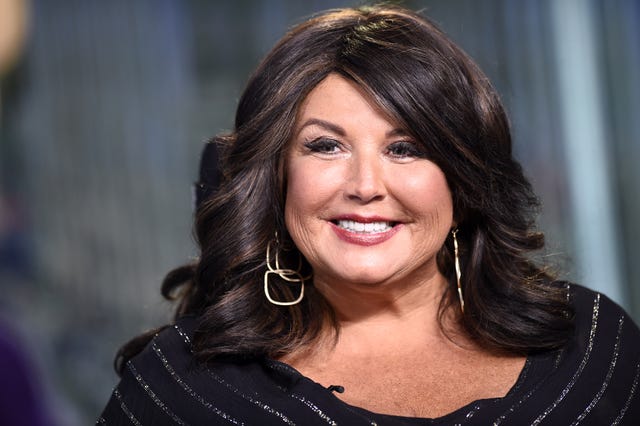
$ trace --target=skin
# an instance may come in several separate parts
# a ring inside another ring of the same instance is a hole
[[[451,193],[442,170],[427,158],[407,132],[400,128],[354,83],[336,74],[331,74],[311,91],[300,107],[286,162],[287,184],[285,221],[292,239],[313,268],[315,285],[336,311],[341,331],[336,341],[329,332],[312,347],[281,359],[324,386],[339,384],[345,386],[345,393],[336,395],[345,402],[378,412],[408,416],[433,417],[448,413],[476,399],[503,396],[514,384],[526,359],[486,353],[467,338],[456,323],[457,312],[447,312],[444,324],[450,335],[444,336],[438,320],[439,303],[447,283],[436,264],[436,256],[454,225]],[[340,226],[340,219],[383,222],[393,225],[370,237]]]

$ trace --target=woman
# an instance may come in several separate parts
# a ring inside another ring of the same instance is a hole
[[[216,139],[221,156],[219,177],[204,160],[202,175],[221,180],[215,192],[204,182],[196,219],[196,232],[201,251],[198,261],[171,272],[163,284],[163,295],[178,302],[175,323],[133,340],[121,350],[116,367],[123,378],[98,422],[146,424],[543,424],[636,424],[639,420],[640,331],[618,306],[605,297],[578,286],[560,282],[530,260],[529,253],[543,246],[543,235],[532,231],[535,199],[518,163],[512,158],[509,125],[497,95],[477,66],[426,18],[399,8],[382,6],[326,12],[294,28],[270,52],[252,76],[238,106],[234,133]]]

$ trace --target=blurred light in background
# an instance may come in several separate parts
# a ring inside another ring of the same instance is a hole
[[[354,1],[277,1],[73,0],[23,2],[0,0],[0,53],[1,88],[0,159],[0,313],[27,342],[44,383],[43,395],[54,408],[59,425],[87,424],[95,420],[117,379],[110,365],[117,346],[133,335],[170,319],[170,308],[158,295],[163,274],[196,254],[191,238],[191,182],[196,178],[199,153],[206,139],[232,126],[235,105],[250,71],[288,26],[319,10],[361,3]],[[640,319],[640,228],[639,169],[640,149],[640,81],[640,4],[633,0],[432,0],[404,2],[413,9],[422,8],[478,61],[502,95],[512,120],[516,151],[544,204],[540,224],[550,243],[544,259],[564,272],[563,276],[604,291]],[[24,28],[31,28],[20,62],[19,53]],[[31,9],[28,27],[21,13]]]

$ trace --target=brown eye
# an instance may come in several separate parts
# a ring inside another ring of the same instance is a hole
[[[391,144],[388,148],[388,152],[391,156],[399,158],[424,158],[425,154],[415,143],[407,141],[399,141]]]

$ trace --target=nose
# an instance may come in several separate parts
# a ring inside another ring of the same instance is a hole
[[[347,182],[345,194],[348,199],[364,204],[384,199],[387,191],[385,181],[383,166],[380,159],[375,156],[364,155],[362,156],[352,157],[350,166],[348,182]]]

